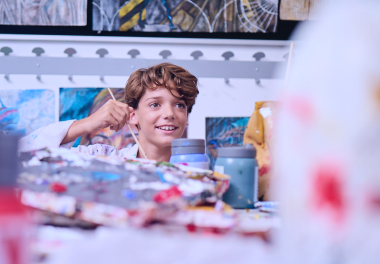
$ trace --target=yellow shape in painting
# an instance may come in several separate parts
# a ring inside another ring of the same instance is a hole
[[[123,17],[130,12],[139,4],[143,2],[145,0],[132,0],[125,5],[125,6],[120,9],[119,13],[119,17]]]
[[[130,20],[126,22],[121,26],[120,26],[119,30],[122,31],[127,31],[135,26],[138,22],[140,15],[139,13],[138,13],[134,15]]]

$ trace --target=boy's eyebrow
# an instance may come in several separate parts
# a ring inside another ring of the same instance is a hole
[[[158,100],[156,99],[160,99],[163,97],[161,96],[158,96],[154,97],[150,97],[145,100],[146,101],[153,99]],[[186,100],[181,99],[177,99],[180,101],[186,102],[184,101]]]
[[[155,99],[159,99],[163,98],[160,96],[156,96],[158,97],[151,97],[146,99],[146,102],[148,100]]]

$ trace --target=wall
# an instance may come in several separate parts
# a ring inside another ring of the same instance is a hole
[[[148,38],[120,37],[51,36],[9,35],[0,35],[0,48],[6,46],[11,47],[13,51],[9,56],[36,56],[31,52],[34,47],[42,47],[46,52],[41,56],[58,57],[68,57],[63,51],[70,46],[77,51],[76,57],[99,58],[96,52],[100,47],[109,50],[107,57],[116,58],[130,58],[127,52],[132,49],[138,49],[141,53],[138,58],[157,59],[162,58],[159,54],[162,50],[167,49],[171,51],[173,55],[168,59],[194,59],[189,55],[196,50],[201,50],[204,55],[200,60],[225,60],[221,55],[227,51],[231,51],[236,55],[230,60],[253,60],[252,55],[259,51],[264,52],[267,56],[262,60],[275,61],[284,61],[283,55],[287,52],[289,43],[285,41],[280,41],[209,39]],[[214,78],[199,78],[199,85],[200,94],[190,116],[188,136],[192,138],[205,138],[205,117],[242,116],[250,116],[254,109],[254,101],[269,100],[278,100],[282,89],[284,80],[278,79],[271,79],[261,80],[260,86],[256,85],[255,80],[251,79],[230,79],[230,83],[226,84],[224,79]],[[59,87],[124,87],[129,76],[121,77],[105,76],[105,83],[96,76],[73,76],[73,83],[65,76],[42,75],[42,83],[34,75],[10,75],[10,83],[4,78],[0,78],[0,89],[52,89],[55,93],[56,120],[58,121],[59,114]]]

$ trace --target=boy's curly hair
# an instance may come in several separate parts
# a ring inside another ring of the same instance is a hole
[[[156,89],[156,87],[165,87],[174,96],[171,90],[177,90],[181,97],[176,96],[174,97],[184,100],[187,106],[188,113],[190,113],[195,102],[196,97],[199,93],[197,86],[198,79],[183,68],[170,63],[162,63],[145,69],[143,68],[136,71],[131,74],[125,87],[125,102],[134,109],[138,108],[139,101],[147,89]]]

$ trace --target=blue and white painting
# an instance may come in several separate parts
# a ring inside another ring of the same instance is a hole
[[[210,168],[213,168],[215,162],[217,157],[217,150],[219,147],[242,146],[243,142],[244,134],[250,117],[206,117],[206,152],[210,160]]]
[[[39,128],[55,122],[55,96],[53,90],[43,89],[34,90],[0,90],[0,133],[5,134],[13,134],[26,135]]]

